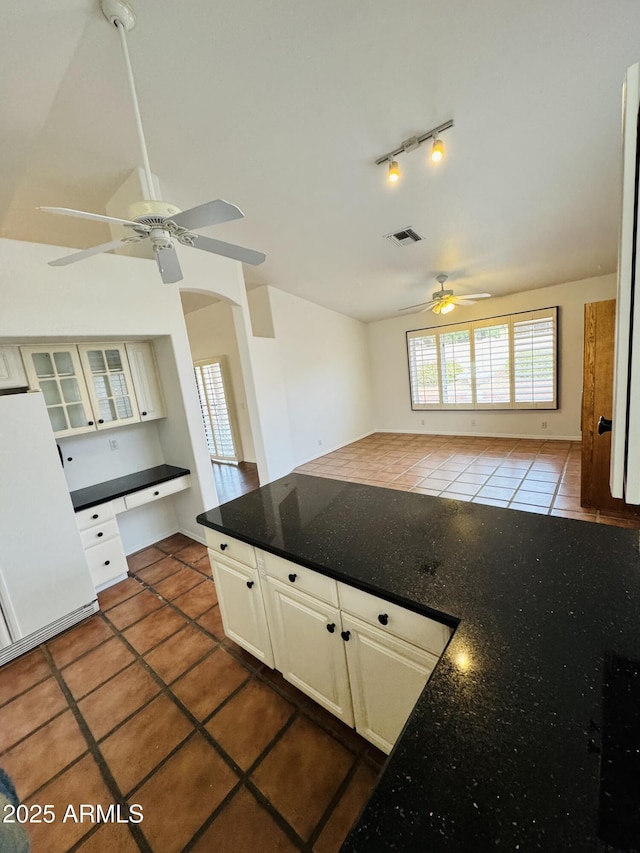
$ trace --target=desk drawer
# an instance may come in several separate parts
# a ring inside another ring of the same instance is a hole
[[[125,505],[128,510],[160,499],[190,487],[190,479],[189,475],[184,475],[132,493],[125,496]]]
[[[120,541],[119,531],[116,520],[114,518],[102,524],[97,524],[79,533],[85,551],[108,540],[116,538]]]
[[[115,516],[110,501],[90,508],[76,512],[76,522],[79,530],[83,531],[98,524],[102,525],[107,522],[113,520]]]
[[[86,552],[87,562],[94,585],[98,590],[112,581],[128,572],[128,566],[121,542],[119,538],[110,540],[90,548]]]
[[[411,643],[436,655],[441,655],[449,639],[451,630],[443,624],[396,604],[345,584],[339,583],[340,606],[343,610],[356,616],[376,627]]]

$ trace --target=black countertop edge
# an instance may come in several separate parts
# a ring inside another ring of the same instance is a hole
[[[338,581],[366,592],[415,612],[433,619],[455,630],[461,620],[450,614],[420,604],[408,598],[390,593],[382,587],[367,583],[357,579],[345,572],[336,571],[324,565],[303,558],[296,555],[293,559],[290,552],[240,533],[234,532],[233,537],[248,544],[287,560],[295,559],[296,563]],[[205,513],[199,514],[196,518],[197,523],[224,534],[231,535],[223,525],[211,522]]]
[[[83,510],[179,477],[190,474],[190,469],[164,464],[130,474],[70,492],[72,502],[75,512]]]

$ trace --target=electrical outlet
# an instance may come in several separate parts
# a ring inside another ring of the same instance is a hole
[[[421,419],[421,425],[424,426],[425,424],[425,420],[423,419]]]
[[[322,441],[320,438],[318,441],[318,445],[321,446],[322,446]]]
[[[476,421],[475,419],[471,421],[471,425],[472,427],[476,427]]]
[[[546,420],[541,422],[541,428],[543,429],[547,429],[548,425],[548,423]]]
[[[112,451],[119,450],[119,444],[118,440],[114,438],[115,439],[109,439],[109,444],[110,448]]]

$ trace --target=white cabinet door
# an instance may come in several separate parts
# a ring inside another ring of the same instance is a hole
[[[42,391],[48,414],[54,433],[60,437],[95,431],[94,417],[76,346],[72,345],[51,345],[21,347],[30,387]]]
[[[276,667],[288,681],[350,726],[354,724],[344,644],[341,635],[340,613],[338,609],[306,594],[288,587],[272,577],[267,577],[267,593],[269,597],[270,622]]]
[[[370,625],[355,617],[342,613],[343,630],[349,637],[345,643],[355,720],[355,728],[364,737],[388,754],[391,750],[437,662],[437,657]]]
[[[225,634],[268,666],[273,668],[273,656],[258,572],[256,569],[221,559],[215,552],[209,549],[209,555],[216,587]]]
[[[125,350],[123,344],[81,344],[78,348],[85,375],[96,422],[97,430],[138,422],[140,417],[133,391],[133,385]]]
[[[28,384],[18,346],[0,346],[0,388],[5,389],[26,387]]]
[[[146,421],[167,416],[165,408],[152,341],[144,341],[125,344],[141,420]]]

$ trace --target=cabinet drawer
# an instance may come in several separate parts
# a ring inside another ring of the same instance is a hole
[[[436,655],[441,655],[451,634],[450,628],[425,616],[345,584],[339,583],[340,606],[344,610],[383,630],[418,646]]]
[[[90,548],[86,552],[86,559],[93,582],[97,590],[116,578],[128,573],[128,567],[120,539],[112,539],[103,543]]]
[[[81,541],[85,551],[108,540],[116,538],[120,541],[119,530],[115,519],[112,519],[102,524],[97,524],[85,530],[80,532]]]
[[[110,501],[81,511],[76,513],[76,522],[79,530],[83,531],[98,524],[102,525],[105,523],[114,519],[114,513]]]
[[[125,496],[125,504],[127,509],[134,508],[163,498],[184,489],[189,488],[190,484],[190,479],[189,475],[185,475],[163,482],[151,487],[134,492]]]
[[[255,551],[254,547],[248,544],[222,533],[216,531],[209,528],[205,528],[206,541],[209,548],[224,556],[229,557],[245,565],[255,568],[257,565]]]
[[[267,552],[263,552],[266,574],[279,580],[288,585],[336,606],[338,605],[337,583],[331,578]]]

